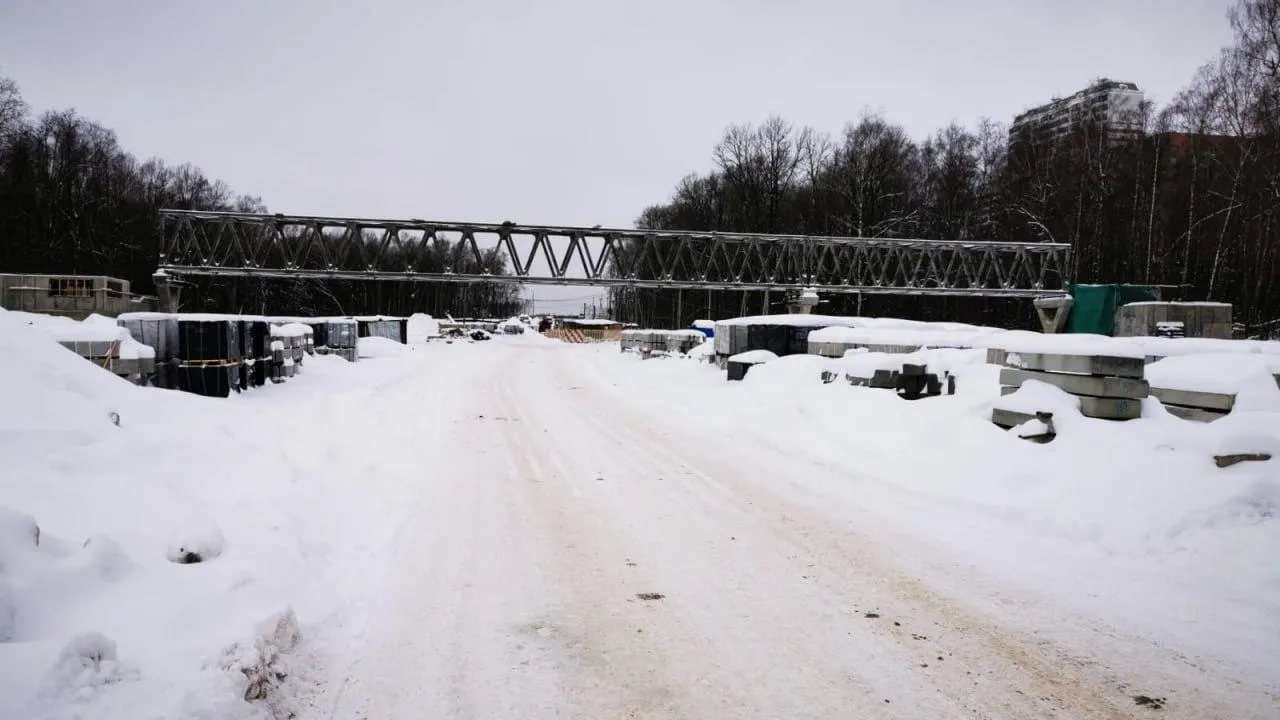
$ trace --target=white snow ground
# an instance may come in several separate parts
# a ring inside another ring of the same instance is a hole
[[[1280,474],[1274,461],[1216,469],[1213,451],[1280,440],[1280,414],[1258,410],[1204,425],[1177,420],[1153,405],[1143,419],[1118,425],[1058,413],[1058,440],[1048,445],[1027,444],[987,422],[998,392],[995,367],[957,365],[960,395],[907,403],[883,391],[819,382],[817,358],[780,358],[733,384],[707,364],[681,360],[642,361],[607,346],[565,346],[528,333],[484,343],[431,343],[353,364],[331,357],[307,357],[303,374],[282,385],[221,401],[130,386],[0,314],[0,507],[0,571],[0,718],[263,718],[295,712],[299,718],[831,718],[1150,718],[1134,695],[1167,698],[1162,718],[1274,718],[1280,698]],[[270,645],[284,652],[265,682],[267,700],[245,702],[246,675]],[[175,545],[217,549],[216,557],[192,566],[169,562]],[[292,608],[302,632],[296,649],[275,619]],[[6,597],[14,619],[4,640]],[[25,520],[39,523],[39,546]]]

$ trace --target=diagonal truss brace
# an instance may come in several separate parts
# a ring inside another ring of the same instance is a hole
[[[1064,244],[802,236],[486,224],[413,220],[388,220],[162,210],[159,268],[172,275],[473,282],[696,289],[785,290],[813,286],[829,292],[1010,297],[1036,297],[1066,289],[1070,276],[1070,246]]]

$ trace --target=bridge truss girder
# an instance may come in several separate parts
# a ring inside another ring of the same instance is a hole
[[[415,220],[384,220],[162,210],[159,269],[171,275],[444,282],[510,282],[526,284],[725,290],[788,290],[814,286],[825,292],[1007,297],[1034,297],[1065,290],[1070,274],[1070,246],[1064,244],[831,237],[482,224]],[[439,241],[452,243],[447,252]]]

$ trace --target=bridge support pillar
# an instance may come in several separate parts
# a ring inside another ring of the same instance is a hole
[[[177,313],[179,309],[181,286],[176,277],[162,271],[153,274],[153,280],[156,286],[160,312]]]
[[[1042,331],[1047,334],[1062,332],[1065,328],[1069,313],[1073,304],[1073,297],[1069,295],[1034,299],[1033,303],[1042,326]]]

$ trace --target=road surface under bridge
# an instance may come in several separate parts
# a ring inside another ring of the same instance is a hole
[[[174,277],[203,276],[440,282],[509,282],[523,284],[755,291],[818,288],[821,292],[996,297],[1036,297],[1065,291],[1071,273],[1069,244],[872,238],[592,228],[415,220],[393,220],[162,210],[158,283]]]

